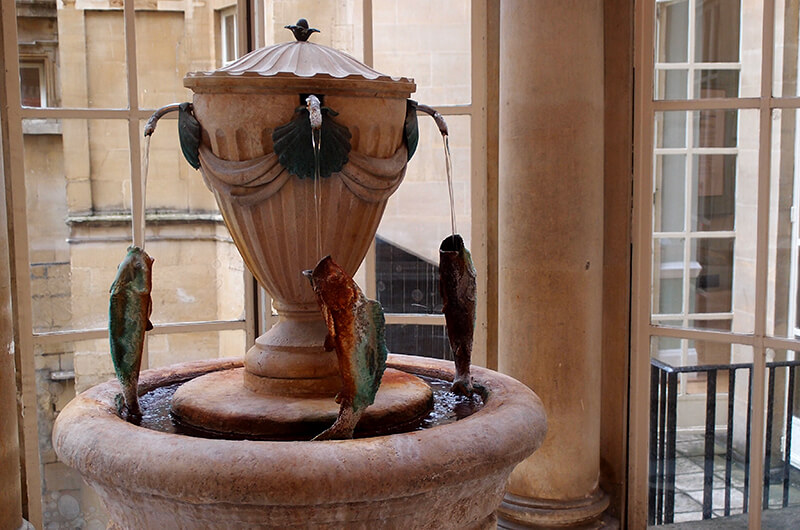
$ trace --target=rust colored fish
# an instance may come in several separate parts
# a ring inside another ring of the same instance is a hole
[[[365,409],[374,402],[385,368],[388,351],[385,342],[385,320],[383,310],[379,302],[367,298],[352,278],[328,256],[320,261],[313,271],[304,271],[304,275],[310,280],[327,326],[326,348],[336,350],[343,387],[335,399],[340,405],[338,417],[333,425],[314,439],[327,440],[352,438],[354,430]]]
[[[470,397],[474,391],[470,373],[470,367],[476,316],[476,273],[469,250],[465,246],[461,235],[455,234],[444,239],[439,248],[440,262],[439,266],[440,284],[440,291],[443,301],[443,309],[449,341],[454,356],[456,373],[452,388],[453,392]]]
[[[121,413],[123,404],[129,421],[137,421],[141,416],[138,400],[138,382],[144,344],[145,332],[153,327],[149,319],[152,309],[151,291],[152,287],[152,265],[154,260],[143,250],[131,245],[125,258],[119,266],[116,276],[110,290],[109,319],[109,334],[111,355],[117,377],[122,387],[122,400],[117,399]]]

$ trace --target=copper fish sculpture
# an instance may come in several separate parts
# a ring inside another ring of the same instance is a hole
[[[117,397],[119,412],[125,415],[129,421],[136,422],[142,417],[138,399],[138,382],[146,331],[151,330],[153,326],[149,319],[152,309],[151,291],[152,287],[152,265],[154,261],[145,251],[135,246],[130,246],[125,258],[120,265],[110,290],[109,319],[109,333],[111,354],[116,374],[122,388],[122,395]]]
[[[440,246],[439,257],[440,292],[443,300],[443,309],[449,341],[454,355],[456,373],[451,390],[458,395],[472,396],[474,389],[470,374],[470,367],[476,316],[476,272],[469,250],[465,247],[463,239],[460,235],[454,234],[444,239]]]
[[[365,409],[374,402],[385,369],[388,352],[385,341],[385,320],[382,307],[378,301],[367,299],[354,280],[328,256],[320,261],[313,271],[308,270],[303,273],[310,280],[327,327],[326,350],[335,349],[344,386],[335,399],[341,406],[334,425],[313,439],[320,440],[348,439],[353,437],[354,430]]]

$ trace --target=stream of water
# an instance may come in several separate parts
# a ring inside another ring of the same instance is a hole
[[[452,177],[452,167],[451,154],[449,146],[449,138],[447,134],[442,134],[445,158],[447,183],[448,187],[450,208],[452,236],[457,233],[456,225],[454,201],[454,195]]]

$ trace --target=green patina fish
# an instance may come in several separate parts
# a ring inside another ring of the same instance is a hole
[[[138,382],[144,344],[145,332],[153,328],[149,319],[152,309],[151,291],[152,287],[152,265],[154,260],[143,250],[131,245],[125,258],[120,265],[110,290],[109,319],[109,333],[111,354],[116,374],[122,388],[122,403],[118,398],[118,405],[121,410],[123,403],[129,420],[137,421],[141,416],[138,400]]]
[[[440,292],[443,299],[443,309],[449,341],[454,355],[456,373],[452,388],[453,392],[470,397],[474,391],[470,373],[471,356],[476,318],[476,271],[469,251],[460,235],[454,234],[444,239],[440,246],[439,255]]]
[[[355,427],[365,409],[374,402],[385,369],[388,352],[385,341],[385,320],[382,307],[379,302],[366,298],[354,280],[328,256],[320,261],[313,271],[304,271],[304,275],[310,280],[327,326],[326,349],[335,349],[344,386],[335,399],[341,406],[336,422],[328,429],[314,439],[323,440],[352,438]]]

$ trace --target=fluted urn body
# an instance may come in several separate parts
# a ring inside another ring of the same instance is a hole
[[[334,354],[323,350],[325,329],[311,288],[301,272],[312,267],[327,254],[352,276],[368,251],[388,199],[403,178],[408,157],[404,136],[407,98],[415,88],[413,81],[385,76],[341,52],[310,42],[291,42],[260,49],[217,71],[189,73],[183,83],[194,92],[193,111],[203,130],[200,153],[202,175],[217,199],[222,216],[249,270],[272,297],[281,318],[278,324],[258,339],[245,358],[245,385],[253,391],[284,394],[335,393],[340,385]],[[282,165],[272,147],[275,129],[290,122],[309,94],[315,94],[350,134],[350,150],[343,168],[326,178],[301,178]]]

